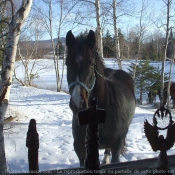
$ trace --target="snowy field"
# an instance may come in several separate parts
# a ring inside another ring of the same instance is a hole
[[[70,96],[63,92],[55,93],[55,77],[53,65],[53,60],[42,60],[38,61],[36,71],[38,67],[42,68],[39,73],[40,77],[34,81],[38,88],[22,86],[15,82],[13,84],[11,89],[10,102],[7,117],[12,116],[17,116],[13,122],[5,124],[5,145],[8,168],[9,172],[13,173],[24,172],[28,172],[28,159],[27,154],[28,150],[26,147],[26,135],[28,128],[29,121],[33,118],[36,119],[38,132],[40,141],[39,152],[39,169],[42,170],[61,169],[66,168],[79,167],[79,161],[74,151],[71,125],[72,113],[68,105]],[[147,158],[158,157],[158,152],[153,152],[145,136],[143,128],[144,121],[147,119],[152,125],[152,117],[156,109],[146,104],[141,106],[137,106],[134,118],[130,126],[127,138],[127,153],[120,157],[121,162],[127,161],[138,160]],[[16,71],[18,78],[23,79],[24,71],[19,61],[15,64],[18,67]],[[63,79],[63,90],[67,92],[66,67],[65,68]],[[106,62],[107,67],[117,68],[117,65],[111,60]],[[131,62],[123,62],[123,68],[125,71]],[[168,155],[175,154],[175,145],[168,153]],[[100,160],[102,160],[104,150],[100,150]],[[173,121],[175,121],[175,110],[172,110]],[[157,66],[161,66],[160,63],[151,63]],[[169,72],[169,66],[166,66],[166,71]],[[62,62],[59,67],[62,69]],[[48,66],[43,68],[46,64]]]

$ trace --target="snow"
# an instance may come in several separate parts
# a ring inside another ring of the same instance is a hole
[[[48,67],[41,70],[39,79],[35,80],[35,84],[40,88],[30,87],[25,87],[20,85],[14,81],[12,85],[10,97],[10,102],[6,117],[13,116],[17,116],[14,121],[7,123],[4,127],[5,147],[8,169],[10,173],[27,172],[28,170],[28,150],[26,146],[26,135],[28,128],[29,121],[33,118],[36,119],[37,125],[37,131],[39,135],[40,146],[39,147],[39,169],[42,171],[46,170],[79,167],[79,162],[74,150],[73,145],[72,128],[71,130],[72,113],[69,107],[69,101],[70,95],[64,92],[55,92],[55,78],[53,64],[52,60],[38,60],[38,66],[48,65],[46,66]],[[134,118],[130,126],[127,136],[127,152],[119,158],[123,162],[155,157],[158,157],[158,152],[153,152],[145,136],[143,128],[144,121],[147,119],[152,125],[152,116],[156,110],[152,106],[146,105],[138,106],[137,105]],[[20,62],[15,63],[18,67],[16,72],[19,78],[23,79],[24,71]],[[63,87],[64,91],[67,91],[66,71],[64,71]],[[106,65],[109,67],[115,67],[114,61],[106,61]],[[168,151],[168,155],[175,154],[175,146]],[[128,62],[124,62],[124,70],[126,70],[129,64]],[[100,160],[102,160],[104,150],[100,150]],[[175,110],[172,110],[173,121],[175,121]],[[161,63],[157,63],[158,67]],[[53,89],[52,91],[47,89]]]

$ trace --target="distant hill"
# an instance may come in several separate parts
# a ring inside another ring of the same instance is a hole
[[[51,40],[42,40],[38,41],[39,48],[41,46],[47,47],[50,47],[51,49],[51,43],[52,45]],[[21,41],[20,43],[19,41],[19,46],[22,47],[25,45],[26,47],[26,44],[31,44],[31,45],[35,43],[35,41]],[[61,37],[60,40],[61,41],[64,46],[65,44],[65,37]],[[53,39],[55,46],[57,44],[58,40],[58,38],[54,38],[56,39]]]
[[[21,54],[25,57],[26,57],[26,55],[30,54],[35,46],[33,45],[38,44],[37,50],[37,54],[39,54],[39,57],[44,57],[42,56],[49,54],[47,53],[53,52],[52,47],[52,45],[51,40],[41,40],[36,43],[35,41],[20,41],[19,44]],[[61,37],[60,39],[63,45],[65,45],[65,37]],[[58,41],[58,40],[56,37],[54,40],[54,45],[56,45]]]
[[[38,42],[43,43],[50,43],[51,45],[51,40],[41,40]],[[61,37],[60,40],[61,41],[64,46],[65,44],[65,39],[66,41],[65,37]],[[58,41],[58,38],[56,38],[54,39],[53,40],[56,45]]]

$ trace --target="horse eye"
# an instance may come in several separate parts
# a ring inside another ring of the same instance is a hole
[[[94,63],[93,63],[89,66],[94,67]]]

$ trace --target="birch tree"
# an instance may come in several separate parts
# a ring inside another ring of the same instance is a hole
[[[57,52],[60,53],[60,46],[61,40],[60,42],[61,30],[62,28],[66,19],[67,19],[69,15],[77,4],[78,4],[78,1],[76,1],[71,4],[70,1],[62,0],[61,0],[58,2],[60,10],[59,16],[59,20],[57,36],[58,39],[57,44]],[[64,69],[66,54],[66,47],[64,48],[63,59],[62,70],[61,77],[61,79],[59,75],[59,89],[56,90],[60,91],[61,90],[63,78]],[[56,62],[56,68],[59,69],[59,60],[60,55],[58,54],[57,53],[57,58],[55,64]]]
[[[58,58],[55,53],[55,46],[53,38],[53,1],[51,0],[43,0],[43,2],[45,2],[48,6],[49,10],[49,14],[48,18],[49,22],[48,27],[47,25],[48,32],[50,36],[52,47],[53,54],[54,64],[55,69],[56,79],[57,92],[59,92],[61,90],[60,87],[60,82],[59,67],[59,62]]]
[[[97,49],[99,54],[102,60],[103,58],[103,51],[102,36],[102,32],[100,20],[100,0],[95,0],[96,13],[96,17],[97,29],[97,33],[96,31],[97,35]]]
[[[113,14],[114,26],[114,30],[115,36],[114,34],[115,46],[115,54],[118,64],[119,69],[122,69],[122,65],[120,53],[120,48],[119,37],[118,32],[117,21],[116,10],[117,2],[116,1],[118,0],[113,0]]]
[[[15,12],[13,0],[5,0],[1,2],[8,4],[6,3],[10,1],[11,10],[11,14],[12,14],[10,23],[8,25],[8,31],[7,44],[6,42],[3,60],[3,68],[1,76],[2,80],[0,88],[1,95],[4,88],[4,86],[9,79],[10,83],[12,81],[12,76],[14,68],[16,52],[17,50],[17,46],[22,26],[25,21],[29,15],[32,4],[32,0],[23,0],[20,8]],[[4,136],[3,130],[4,120],[9,101],[10,88],[10,84],[9,82],[8,85],[7,92],[4,98],[0,107],[0,172],[1,174],[5,173],[6,169],[7,169],[5,153]]]
[[[140,60],[142,56],[141,54],[142,50],[142,46],[144,39],[146,31],[149,29],[150,25],[150,23],[149,18],[150,18],[149,14],[147,10],[148,10],[148,1],[146,0],[142,0],[141,9],[139,13],[140,13],[139,20],[138,29],[137,34],[138,32],[138,42],[137,55],[135,57],[135,64],[133,74],[133,79],[135,79],[136,73],[137,70],[136,70],[138,62],[139,58]]]
[[[92,0],[94,1],[86,0],[80,0],[80,1],[93,5],[95,8],[95,13],[96,25],[96,29],[97,45],[97,50],[101,59],[104,61],[103,58],[103,49],[102,34],[102,28],[100,18],[101,18],[100,9],[100,0]],[[88,9],[89,11],[90,6]]]
[[[162,107],[163,103],[163,99],[164,83],[164,79],[165,67],[165,63],[167,51],[168,44],[169,40],[170,28],[170,20],[172,17],[170,14],[171,7],[172,3],[172,0],[161,0],[165,3],[166,7],[166,18],[165,23],[161,26],[165,27],[166,36],[165,39],[164,52],[164,56],[162,58],[162,65],[161,80],[161,84],[160,99],[160,104]],[[170,84],[167,86],[170,87]]]
[[[169,98],[170,94],[170,88],[171,84],[172,80],[171,82],[172,76],[172,71],[174,64],[174,58],[175,60],[174,53],[174,46],[173,35],[172,28],[170,29],[170,33],[169,42],[167,48],[167,53],[166,51],[167,55],[166,53],[167,58],[171,59],[170,67],[169,76],[169,80],[167,88],[167,107],[170,108],[170,102]],[[168,52],[169,49],[169,54]]]
[[[73,1],[71,2],[67,0],[42,0],[43,3],[44,1],[44,5],[42,6],[35,4],[37,12],[38,10],[39,12],[42,17],[43,23],[43,27],[47,32],[49,35],[51,42],[52,51],[53,55],[54,66],[56,79],[56,88],[58,93],[61,89],[61,82],[59,68],[59,54],[56,54],[56,48],[58,53],[59,51],[59,46],[61,34],[61,31],[67,32],[63,30],[62,29],[68,17],[69,19],[71,15],[70,14],[76,5],[77,5],[78,1]],[[57,40],[58,38],[57,44],[55,44],[54,37],[54,31],[57,31]],[[57,10],[58,8],[57,12],[54,11],[55,7],[58,7]],[[70,27],[71,26],[74,24],[70,24],[68,21]],[[71,22],[73,23],[72,19]],[[47,7],[46,8],[46,9],[43,8]]]

